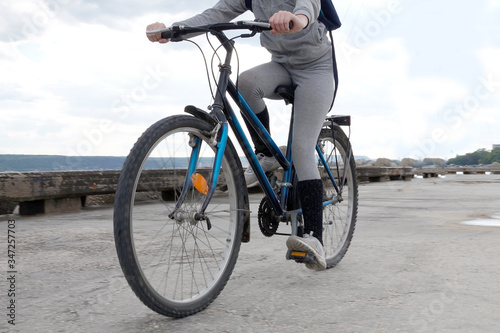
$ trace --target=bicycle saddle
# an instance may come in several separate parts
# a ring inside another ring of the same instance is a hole
[[[275,89],[275,93],[276,93],[282,97],[287,105],[289,104],[293,104],[294,100],[294,91],[295,89],[291,86],[280,85]]]

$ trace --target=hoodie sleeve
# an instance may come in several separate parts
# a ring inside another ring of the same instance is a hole
[[[318,15],[319,16],[321,8],[321,1],[319,0],[297,0],[295,8],[293,14],[297,15],[301,14],[307,16],[310,24],[317,20]]]

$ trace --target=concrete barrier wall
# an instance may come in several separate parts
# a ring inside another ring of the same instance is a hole
[[[0,214],[10,213],[18,202],[21,215],[28,215],[78,210],[85,205],[87,196],[110,194],[115,193],[118,180],[121,170],[108,170],[104,171],[82,171],[48,172],[0,173]],[[412,168],[370,167],[357,167],[359,182],[399,180],[410,180],[413,176]],[[148,170],[145,177],[138,184],[138,191],[145,191],[149,188],[167,192],[173,190],[173,182],[178,183],[179,178],[185,178],[185,173],[175,169],[169,172],[153,170]]]
[[[116,186],[120,171],[68,171],[66,172],[38,172],[16,173],[0,173],[0,202],[4,202],[3,206],[12,207],[8,202],[19,202],[20,215],[30,215],[44,213],[72,211],[81,208],[85,201],[86,196],[96,194],[113,194],[116,190]]]
[[[52,199],[68,197],[79,197],[94,194],[106,194],[115,192],[120,171],[68,171],[66,172],[38,172],[16,173],[0,173],[0,201],[28,201]]]
[[[365,167],[361,166],[357,168],[357,174],[359,182],[375,182],[397,180],[411,180],[414,175],[413,169],[410,167]]]

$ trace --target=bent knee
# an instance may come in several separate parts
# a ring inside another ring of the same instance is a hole
[[[261,90],[258,84],[259,78],[251,71],[245,71],[239,75],[238,80],[238,88],[244,97],[262,98],[261,94]]]

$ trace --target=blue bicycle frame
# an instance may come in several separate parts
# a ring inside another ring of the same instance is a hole
[[[212,178],[209,182],[209,189],[197,217],[201,219],[205,218],[204,213],[214,193],[216,186],[228,137],[228,124],[230,125],[250,165],[255,173],[263,191],[277,215],[285,217],[287,204],[292,178],[292,160],[291,145],[293,137],[293,110],[291,118],[287,146],[286,157],[281,151],[243,97],[237,90],[236,86],[230,79],[231,69],[230,65],[234,42],[230,40],[222,33],[212,32],[220,41],[226,51],[226,56],[224,64],[220,66],[220,74],[215,98],[209,118],[215,125],[212,135],[216,138],[216,156],[213,163],[213,173]],[[249,122],[277,160],[284,170],[282,182],[281,199],[278,199],[257,158],[248,139],[245,134],[241,125],[226,96],[226,91],[239,107],[243,115]],[[198,160],[200,147],[202,140],[194,139],[189,166],[182,192],[173,213],[179,208],[184,200],[187,190],[192,184],[191,178]],[[327,166],[327,162],[317,144],[316,149],[320,161],[325,167],[336,191],[340,193],[333,176]],[[336,199],[327,201],[322,204],[327,205],[338,202],[338,195]],[[294,212],[300,214],[300,209]]]

